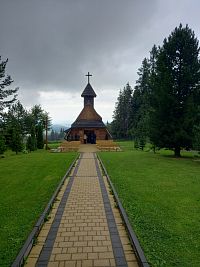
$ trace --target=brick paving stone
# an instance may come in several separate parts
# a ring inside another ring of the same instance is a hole
[[[83,260],[82,263],[82,267],[93,267],[93,261],[91,260]]]
[[[119,213],[115,206],[115,202],[112,196],[106,179],[100,181],[99,172],[96,163],[95,157],[93,153],[82,153],[80,163],[75,175],[71,174],[73,180],[66,203],[62,204],[63,208],[62,214],[58,223],[59,227],[57,231],[56,236],[51,249],[48,262],[45,266],[56,266],[60,267],[65,266],[87,267],[94,266],[119,266],[127,261],[123,266],[138,266],[136,260],[134,253],[131,247]],[[60,208],[59,204],[62,199],[62,195],[65,194],[68,181],[66,181],[61,190],[53,207],[50,221],[46,222],[50,225],[44,225],[40,235],[38,236],[39,246],[32,250],[26,266],[31,267],[36,263],[36,258],[32,257],[39,255],[41,248],[45,245],[45,240],[50,228],[54,222],[54,218],[58,209]],[[119,241],[121,237],[121,243],[124,248],[119,246]],[[108,195],[107,200],[103,199],[105,195]],[[101,186],[102,182],[105,184],[104,188]],[[112,221],[116,218],[116,224]],[[115,234],[117,238],[115,242]],[[116,259],[116,251],[118,255]],[[123,258],[124,253],[126,258]]]
[[[93,252],[108,252],[108,247],[106,246],[95,246],[97,247],[93,247]]]
[[[68,253],[62,254],[63,253],[59,254],[55,254],[55,259],[56,261],[60,261],[71,260],[72,258],[72,254],[66,254]]]
[[[67,253],[72,254],[77,253],[78,249],[77,247],[72,247],[68,248],[66,252],[63,253]]]
[[[69,260],[71,261],[59,262],[59,267],[77,267],[78,265],[77,266],[77,261],[73,261]]]
[[[97,266],[100,267],[105,267],[110,266],[110,261],[107,259],[102,259],[98,260],[94,260],[94,266],[97,267]]]
[[[48,267],[59,267],[59,262],[49,262],[48,265]]]
[[[92,247],[85,246],[87,247],[83,247],[83,252],[88,252],[86,253],[91,252],[92,252]]]
[[[86,254],[88,255],[88,259],[98,259],[98,253],[97,252],[94,252]]]

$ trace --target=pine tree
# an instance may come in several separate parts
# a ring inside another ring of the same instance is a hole
[[[40,124],[42,122],[43,122],[44,115],[45,113],[43,109],[42,109],[40,105],[35,105],[31,108],[31,112],[30,112],[32,116],[34,121],[34,125],[36,126]]]
[[[11,105],[9,108],[7,113],[4,112],[3,117],[2,115],[3,121],[4,135],[6,139],[6,143],[8,147],[9,147],[14,151],[18,152],[22,150],[22,146],[23,140],[26,134],[25,117],[26,119],[27,114],[26,110],[25,110],[22,105],[19,101],[16,103]],[[17,142],[16,144],[14,143]]]
[[[45,148],[46,150],[50,149],[48,146],[48,132],[51,128],[51,118],[50,118],[48,113],[46,111],[43,115],[43,123],[45,130]]]
[[[0,58],[0,117],[2,114],[2,110],[3,112],[4,108],[9,106],[16,100],[17,92],[18,88],[14,89],[5,89],[10,86],[13,81],[9,75],[6,75],[6,67],[8,60],[8,59],[4,61],[1,61],[1,55]]]
[[[200,91],[199,87],[200,83],[200,73],[199,50],[198,41],[193,31],[188,26],[184,27],[181,25],[173,31],[167,39],[165,39],[163,45],[160,49],[157,59],[156,66],[156,75],[154,81],[152,97],[151,128],[151,141],[159,147],[165,147],[174,150],[175,156],[179,157],[181,148],[191,148],[194,137],[194,126],[199,124],[198,112],[197,112],[200,101]]]
[[[6,150],[6,146],[5,139],[4,135],[0,132],[0,154],[3,154]]]
[[[22,135],[23,136],[25,136],[26,132],[26,122],[27,112],[24,108],[20,101],[15,102],[17,103],[11,105],[8,111],[4,116],[6,128],[7,127],[14,125],[18,125],[17,126]]]
[[[131,118],[132,112],[132,106],[131,108],[132,102],[132,89],[128,82],[122,91],[121,89],[118,97],[113,115],[113,121],[111,126],[111,130],[112,134],[115,138],[124,138],[126,139],[130,137],[131,122],[132,116]]]
[[[37,128],[37,148],[39,149],[43,149],[44,147],[43,132],[43,127],[40,123]]]
[[[29,151],[34,151],[32,139],[30,134],[27,139],[26,145],[26,149]]]
[[[12,150],[12,151],[16,152],[17,155],[19,151],[20,152],[21,152],[23,148],[23,139],[21,133],[20,128],[16,126],[17,127],[13,127],[12,130],[11,141],[10,146]]]
[[[50,140],[53,141],[55,140],[55,132],[52,128],[50,135]]]
[[[142,151],[149,135],[149,121],[150,99],[150,65],[149,60],[145,58],[142,63],[141,69],[140,67],[138,71],[139,78],[136,82],[135,91],[134,89],[132,104],[133,108],[133,116],[132,131],[134,139],[135,141],[136,139],[139,144],[141,144]]]
[[[50,128],[51,122],[50,116],[49,118],[48,113],[43,110],[40,105],[34,105],[29,113],[27,117],[27,125],[28,133],[30,134],[33,128],[35,129],[35,134],[36,140],[33,142],[37,144],[37,148],[43,148],[44,140],[43,135],[44,129],[46,133]],[[29,137],[29,141],[27,140],[30,145],[28,146],[33,147],[31,146],[33,139],[31,142]],[[30,135],[33,136],[33,134]],[[47,126],[46,124],[47,122]]]
[[[61,141],[64,137],[64,128],[61,128],[59,134],[58,135],[58,139],[61,139]]]
[[[35,151],[37,148],[37,142],[35,130],[35,126],[33,125],[31,128],[31,133],[28,137],[26,145],[27,150],[31,151]]]

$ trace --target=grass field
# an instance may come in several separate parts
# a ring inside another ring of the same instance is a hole
[[[54,149],[59,147],[63,141],[52,141],[48,143],[48,147],[51,149]]]
[[[0,158],[0,266],[10,266],[34,225],[56,188],[59,182],[66,172],[76,155],[76,153],[50,153],[43,150],[39,150],[35,152],[27,154],[15,155],[14,153],[8,152],[5,154],[5,158]]]
[[[163,150],[156,154],[133,150],[133,143],[129,142],[122,142],[121,145],[125,152],[103,152],[99,153],[115,186],[121,200],[128,214],[131,224],[139,239],[148,260],[152,266],[166,266],[195,267],[200,266],[200,168],[200,158],[194,157],[192,153],[185,152],[183,158],[179,159],[172,157],[173,153],[169,151]]]

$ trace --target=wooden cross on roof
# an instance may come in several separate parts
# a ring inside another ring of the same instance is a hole
[[[92,76],[88,71],[88,74],[84,76],[87,76],[88,78],[88,84],[89,82],[89,77]]]

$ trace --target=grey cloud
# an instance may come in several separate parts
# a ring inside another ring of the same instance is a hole
[[[4,30],[1,36],[2,52],[9,58],[12,72],[17,80],[32,81],[32,86],[43,86],[47,91],[49,85],[56,87],[61,90],[77,88],[83,78],[81,77],[90,67],[93,72],[98,73],[99,80],[115,64],[114,70],[118,68],[123,58],[119,56],[136,41],[137,34],[148,22],[151,16],[144,13],[147,9],[152,11],[155,1],[144,5],[144,2],[137,1],[50,1],[3,1],[1,11],[1,19],[4,25]],[[137,16],[137,12],[145,14],[142,16]]]
[[[0,42],[0,55],[9,58],[8,70],[14,79],[16,86],[19,86],[26,104],[38,98],[38,91],[47,91],[54,90],[70,92],[76,92],[83,89],[79,87],[86,83],[85,73],[90,70],[94,76],[91,82],[100,89],[110,88],[118,90],[128,81],[133,84],[137,76],[137,70],[142,60],[149,52],[154,43],[161,43],[164,37],[168,36],[171,30],[181,22],[186,23],[197,28],[196,24],[199,20],[197,11],[200,6],[199,1],[191,1],[183,0],[171,1],[154,0],[150,1],[132,0],[41,0],[0,0],[0,23],[1,27]]]

